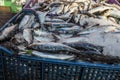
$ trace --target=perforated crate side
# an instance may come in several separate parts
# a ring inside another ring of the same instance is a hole
[[[42,66],[41,62],[35,60],[18,57],[13,56],[9,56],[5,55],[4,57],[5,67],[5,76],[6,80],[41,80],[41,74],[42,76],[41,72],[42,74],[41,70],[42,70],[41,66]]]
[[[3,56],[3,54],[2,56],[3,52],[0,48],[0,80],[5,80],[4,69]]]
[[[88,68],[84,68],[83,75],[82,74],[82,79],[80,80],[120,80],[120,69],[112,69],[104,68],[100,68],[96,67],[98,68],[94,67],[92,68],[86,67]]]
[[[59,64],[45,63],[44,66],[43,71],[44,69],[44,74],[43,72],[44,76],[44,80],[80,80],[80,79],[82,72],[82,67],[74,65],[63,64]]]

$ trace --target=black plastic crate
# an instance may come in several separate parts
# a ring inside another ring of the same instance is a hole
[[[3,47],[0,47],[0,80],[120,80],[120,65],[115,65],[101,64],[95,63],[71,61],[66,61],[50,59],[41,58],[33,56],[17,56],[11,51]],[[17,16],[18,16],[22,13],[26,14],[31,13],[35,14],[35,12],[31,10],[27,9],[29,10],[24,10],[16,15],[3,26],[0,30],[1,31],[8,26],[9,23],[16,21]]]
[[[13,54],[9,52],[11,51],[4,51],[5,49],[1,47],[0,52],[2,55],[0,57],[3,61],[1,67],[2,65],[2,68],[0,72],[0,80],[120,80],[120,66],[117,65],[115,66],[103,64],[96,64],[85,62],[79,62],[65,61],[49,59],[45,59],[37,57],[27,56],[21,56],[11,55]]]

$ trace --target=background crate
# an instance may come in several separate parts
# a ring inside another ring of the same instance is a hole
[[[33,56],[17,56],[11,51],[5,48],[1,47],[0,48],[0,80],[120,80],[120,65],[113,65],[101,64],[85,62],[84,62],[66,61],[50,59],[41,58]],[[28,9],[24,9],[24,10],[16,15],[5,24],[0,30],[1,31],[8,26],[8,24],[12,22],[15,23],[16,19],[21,13],[28,14],[37,14],[32,10]]]

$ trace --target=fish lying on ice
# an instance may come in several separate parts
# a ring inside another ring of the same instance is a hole
[[[32,54],[39,57],[46,58],[54,59],[67,60],[71,60],[75,58],[75,56],[73,55],[60,54],[55,53],[57,54],[51,53],[53,54],[42,52],[36,51],[32,51]]]
[[[99,53],[100,55],[103,51],[103,47],[101,46],[91,44],[86,42],[80,41],[78,42],[66,42],[62,44],[64,44],[74,48],[81,51],[95,51]]]
[[[6,28],[2,31],[1,30],[0,37],[0,41],[2,41],[6,39],[14,36],[17,30],[18,24],[17,24],[10,26]]]
[[[50,42],[45,42],[43,43],[34,43],[30,45],[29,45],[28,49],[29,48],[40,51],[54,52],[62,52],[63,51],[72,52],[76,53],[74,52],[79,53],[80,51],[65,45],[60,43]]]
[[[24,29],[23,32],[23,37],[28,43],[29,44],[33,42],[32,31],[31,29]]]

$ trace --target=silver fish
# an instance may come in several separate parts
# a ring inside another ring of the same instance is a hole
[[[103,49],[103,47],[101,46],[96,45],[88,43],[83,41],[78,41],[80,42],[66,42],[62,44],[64,44],[79,50],[82,51],[83,50],[88,51],[92,50],[90,51],[95,51],[99,53],[100,55],[102,53]]]
[[[55,41],[53,40],[55,39],[46,37],[40,36],[34,36],[34,40],[38,42],[48,42]]]
[[[32,37],[32,30],[30,29],[24,29],[23,32],[23,37],[28,43],[28,44],[32,43],[33,38]]]
[[[30,8],[34,10],[35,10],[40,8],[39,4],[35,4],[35,5]]]
[[[14,44],[17,44],[15,45],[19,44],[23,44],[25,41],[23,37],[23,34],[20,32],[16,34],[15,35],[12,40],[13,40]],[[15,41],[14,42],[14,40],[15,40]]]
[[[118,30],[120,29],[115,26],[111,26],[107,25],[109,26],[96,26],[86,29],[85,29],[78,33],[78,35],[85,35],[83,34],[87,35],[85,34],[98,33],[106,33],[120,31]]]
[[[0,41],[6,40],[5,39],[13,36],[14,34],[15,36],[15,32],[18,30],[16,30],[18,26],[18,24],[17,24],[10,26],[6,28],[2,31],[1,32],[0,37]],[[15,30],[15,28],[16,28],[16,29]]]
[[[60,34],[58,35],[62,38],[58,38],[58,40],[63,39],[69,38],[73,36],[73,34]]]
[[[62,12],[64,8],[64,4],[63,6],[60,2],[58,5],[58,2],[56,6],[54,3],[54,6],[52,6],[49,12],[51,14],[58,14],[62,13]]]
[[[59,29],[57,28],[67,27],[71,27],[75,25],[76,24],[71,23],[61,22],[58,23],[54,22],[50,23],[52,22],[45,22],[44,24],[46,28],[50,31],[53,31]]]
[[[49,12],[45,12],[37,11],[38,17],[41,25],[42,24],[45,22],[45,18],[48,13]]]
[[[30,19],[30,15],[25,15],[22,19],[19,25],[19,29],[23,28],[28,22]]]
[[[60,22],[62,22],[60,23],[65,22],[64,20],[60,19],[49,19],[51,18],[47,19],[46,18],[45,22],[57,22],[55,23]]]
[[[67,60],[71,60],[75,58],[75,56],[73,55],[60,54],[55,53],[57,54],[55,54],[51,53],[53,54],[43,52],[33,51],[32,50],[32,54],[39,57],[46,58],[54,59]]]
[[[30,28],[34,22],[34,20],[35,16],[32,14],[28,15],[25,15],[22,19],[19,25],[19,29],[24,29],[29,27]]]
[[[83,41],[87,42],[85,41],[89,39],[85,36],[81,36],[83,37],[78,37],[66,38],[62,38],[57,42],[60,43],[72,43],[82,41]]]
[[[103,26],[107,26],[105,25],[113,26],[120,27],[120,26],[112,21],[107,19],[108,18],[103,17],[99,18],[88,17],[90,18],[84,18],[80,20],[80,24],[81,26],[85,26],[86,28],[96,26],[94,25]]]
[[[40,25],[38,22],[34,22],[31,26],[31,28],[35,28],[33,29],[38,28],[40,27]]]
[[[57,30],[58,32],[64,34],[62,33],[69,34],[74,34],[80,32],[80,26],[72,26],[74,27],[64,28],[60,28]]]
[[[29,44],[29,48],[41,51],[55,52],[58,52],[65,51],[70,52],[78,52],[76,53],[81,52],[75,49],[60,43],[50,42],[45,42],[43,43],[34,43],[30,45]]]
[[[106,10],[109,9],[107,10],[112,9],[114,8],[112,7],[104,6],[101,6],[94,8],[88,11],[89,13],[93,14],[97,12],[101,12]]]

